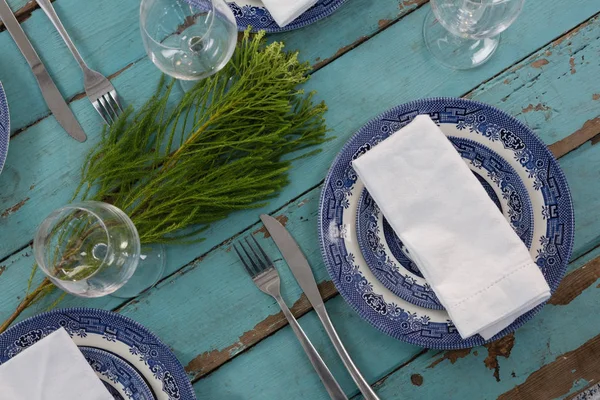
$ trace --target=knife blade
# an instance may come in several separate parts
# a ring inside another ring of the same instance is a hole
[[[298,283],[315,310],[334,346],[348,371],[366,400],[378,400],[377,396],[351,359],[343,345],[328,315],[311,268],[307,260],[295,240],[281,223],[276,219],[268,215],[264,214],[259,217],[286,261]]]
[[[59,123],[71,137],[81,142],[85,141],[88,138],[83,130],[53,81],[42,62],[10,8],[5,0],[0,0],[0,18],[20,50],[32,70],[40,88],[43,96],[49,108]]]

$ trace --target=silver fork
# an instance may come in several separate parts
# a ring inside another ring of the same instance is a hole
[[[246,246],[242,243],[233,246],[237,254],[253,281],[260,290],[274,298],[280,307],[325,387],[331,398],[337,400],[348,399],[314,347],[289,309],[281,296],[279,275],[272,262],[253,236],[254,245],[245,237]],[[241,254],[244,253],[246,257]]]
[[[87,96],[95,108],[107,124],[110,125],[117,119],[122,110],[117,93],[115,89],[108,79],[98,72],[89,68],[73,43],[53,7],[50,0],[36,0],[39,5],[49,18],[57,30],[83,71],[84,77],[84,85]]]

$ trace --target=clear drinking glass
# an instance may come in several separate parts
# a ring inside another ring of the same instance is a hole
[[[34,254],[39,267],[51,280],[57,286],[67,292],[80,297],[101,297],[109,294],[125,298],[134,297],[142,291],[155,284],[164,272],[164,251],[161,245],[142,248],[137,230],[128,216],[119,209],[107,203],[89,201],[68,205],[53,212],[40,225],[34,239]]]
[[[224,0],[142,0],[140,11],[140,24],[144,45],[149,56],[155,65],[165,73],[180,80],[195,81],[205,78],[219,71],[225,66],[232,56],[236,46],[238,30],[234,14]]]
[[[499,42],[499,34],[505,30],[515,21],[523,6],[524,0],[431,0],[431,10],[424,23],[423,34],[425,42],[429,50],[439,62],[453,69],[467,69],[475,67],[487,61],[497,49]]]

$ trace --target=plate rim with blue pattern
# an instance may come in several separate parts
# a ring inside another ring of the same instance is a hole
[[[90,366],[115,398],[138,400],[156,400],[155,396],[145,379],[141,375],[132,365],[115,354],[109,351],[100,348],[84,346],[79,346],[79,349]],[[118,384],[123,388],[121,390],[124,397],[119,393]],[[114,368],[107,367],[107,363],[113,364]]]
[[[266,8],[252,5],[238,5],[236,1],[232,1],[226,0],[229,6],[232,10],[236,19],[239,31],[245,31],[249,25],[252,27],[252,32],[263,30],[268,33],[273,33],[284,32],[299,29],[314,23],[330,15],[348,0],[320,0],[314,5],[292,22],[284,27],[280,27],[275,21]]]
[[[0,174],[4,166],[7,155],[9,145],[10,137],[10,115],[6,95],[2,84],[0,81]]]
[[[356,214],[358,243],[366,263],[377,279],[387,288],[404,300],[421,307],[433,309],[443,309],[443,306],[416,266],[405,249],[401,248],[401,242],[368,192],[365,187],[360,195]],[[450,137],[450,141],[496,205],[503,214],[515,232],[530,250],[532,242],[534,215],[528,193],[524,183],[512,166],[505,160],[482,143],[469,139]],[[497,179],[491,178],[493,173]]]
[[[0,364],[15,356],[28,347],[60,328],[64,328],[78,346],[95,347],[112,353],[130,363],[149,384],[157,399],[164,398],[170,400],[195,400],[196,398],[192,385],[183,367],[169,347],[147,328],[127,316],[107,310],[77,307],[51,310],[26,319],[9,328],[0,335]]]
[[[523,170],[518,172],[531,177],[529,184],[536,193],[536,198],[531,198],[536,215],[542,215],[545,224],[538,227],[542,234],[536,234],[534,242],[539,254],[535,258],[553,293],[562,279],[572,254],[574,234],[574,216],[571,195],[565,176],[557,161],[542,140],[526,125],[498,108],[474,100],[446,97],[417,100],[394,107],[368,122],[348,140],[334,160],[323,185],[318,213],[318,232],[321,251],[327,270],[340,294],[359,315],[378,329],[397,339],[425,348],[458,349],[478,346],[488,342],[478,335],[465,339],[461,337],[445,311],[422,308],[401,299],[382,285],[365,265],[355,232],[357,199],[364,186],[351,167],[350,162],[410,122],[416,115],[427,114],[437,123],[463,135],[485,141],[486,145],[500,153],[510,154],[511,163],[521,165]],[[512,324],[489,340],[496,340],[516,330],[542,309],[543,303],[520,317]]]

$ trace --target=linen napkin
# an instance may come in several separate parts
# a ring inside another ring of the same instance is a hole
[[[549,298],[550,290],[541,272],[531,257],[528,250],[444,134],[427,115],[419,115],[409,124],[353,162],[354,168],[395,232],[406,246],[418,267],[447,311],[461,336],[467,338],[478,333],[487,340],[508,326],[517,318]]]
[[[264,5],[280,27],[284,27],[293,21],[315,4],[316,4],[318,0],[262,0]]]
[[[41,340],[0,366],[0,400],[113,400],[113,396],[109,393],[65,330],[61,328]]]

